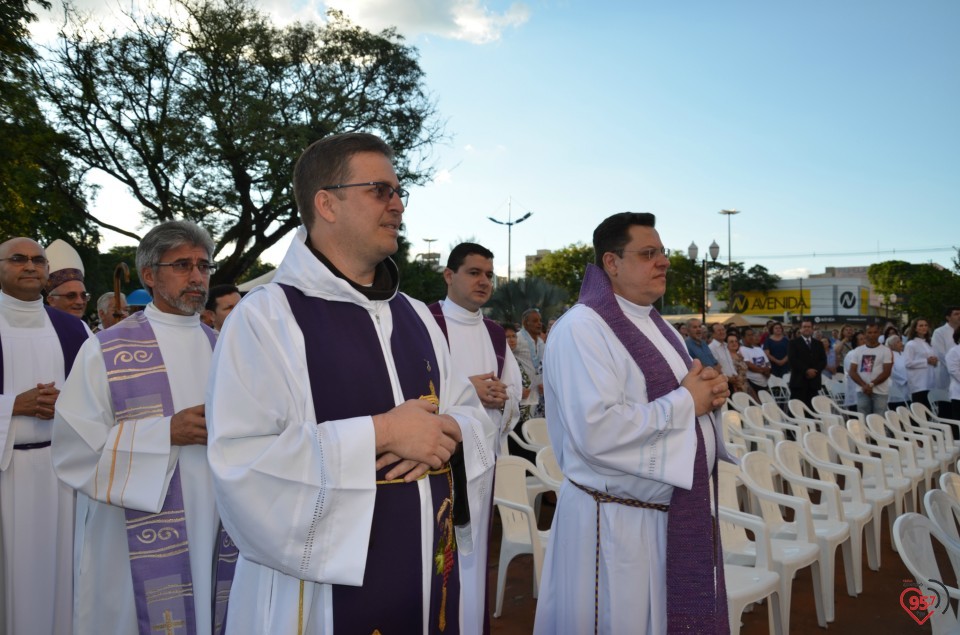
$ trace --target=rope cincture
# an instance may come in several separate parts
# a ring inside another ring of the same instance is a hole
[[[584,486],[568,478],[572,484],[592,497],[596,503],[596,539],[595,562],[595,619],[594,634],[599,635],[599,586],[600,538],[601,523],[600,504],[605,503],[614,503],[636,508],[651,509],[657,511],[666,512],[670,509],[668,504],[662,504],[650,503],[633,499],[622,498]]]

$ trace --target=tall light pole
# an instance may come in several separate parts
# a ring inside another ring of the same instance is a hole
[[[735,209],[724,209],[719,212],[722,215],[726,215],[728,220],[728,303],[728,308],[732,308],[733,304],[732,266],[731,235],[731,218],[732,216],[740,213],[740,211]]]
[[[511,264],[512,242],[512,226],[520,223],[532,216],[532,212],[528,212],[521,217],[515,220],[511,220],[511,206],[510,199],[508,199],[508,217],[507,221],[502,221],[492,217],[487,218],[498,225],[506,225],[508,228],[508,268],[507,275],[508,283],[511,279]]]
[[[701,322],[706,326],[707,292],[707,261],[705,257],[702,261],[702,277],[701,300]],[[719,254],[720,248],[714,239],[708,249],[709,254],[714,264]],[[688,258],[696,263],[699,251],[695,242],[692,242],[688,248]]]
[[[437,241],[437,239],[427,238],[422,239],[427,243],[427,251],[425,259],[433,263],[432,252],[431,247],[432,243]],[[439,253],[438,256],[437,263],[433,264],[439,264]]]

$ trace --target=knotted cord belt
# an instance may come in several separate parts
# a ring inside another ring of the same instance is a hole
[[[598,635],[599,613],[599,577],[600,547],[601,541],[600,537],[601,523],[600,504],[605,503],[614,503],[636,508],[650,509],[663,512],[668,512],[670,505],[650,503],[633,499],[622,498],[584,486],[572,480],[568,479],[574,486],[591,496],[596,501],[596,540],[595,573],[595,619],[594,634]]]

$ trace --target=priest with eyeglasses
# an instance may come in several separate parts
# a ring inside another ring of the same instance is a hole
[[[207,635],[222,633],[236,552],[228,536],[222,531],[206,454],[207,425],[204,396],[217,333],[199,322],[207,297],[214,243],[205,229],[189,221],[168,221],[150,229],[137,248],[136,264],[139,277],[153,298],[146,307],[100,333],[83,346],[57,405],[52,454],[57,475],[80,493],[78,507],[74,635],[152,635],[159,632]]]
[[[49,278],[49,263],[44,249],[33,239],[17,237],[0,244],[0,437],[0,563],[0,633],[63,634],[71,633],[74,491],[58,481],[53,469],[51,451],[54,410],[66,377],[82,344],[90,335],[89,329],[76,317],[43,304],[42,293]]]

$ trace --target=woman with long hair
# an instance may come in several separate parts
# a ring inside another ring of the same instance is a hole
[[[930,343],[931,338],[929,323],[924,317],[916,317],[909,325],[905,334],[908,340],[904,349],[905,364],[907,371],[908,389],[911,394],[911,400],[929,406],[928,394],[930,389],[935,385],[937,364],[939,360]]]

